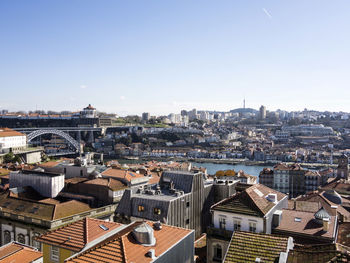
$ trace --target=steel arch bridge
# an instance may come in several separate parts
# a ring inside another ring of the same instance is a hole
[[[37,130],[36,130],[27,135],[28,142],[41,135],[48,134],[54,134],[59,136],[65,139],[79,152],[80,152],[80,145],[78,141],[77,141],[67,133],[64,132],[60,130],[52,129],[41,129]]]

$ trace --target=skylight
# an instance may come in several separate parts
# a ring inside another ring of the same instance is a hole
[[[109,230],[109,228],[102,224],[98,226],[105,231]]]
[[[301,218],[297,217],[295,217],[294,221],[297,222],[301,222]]]
[[[256,189],[254,189],[254,192],[260,196],[258,197],[262,197],[263,195],[263,194],[260,190]]]

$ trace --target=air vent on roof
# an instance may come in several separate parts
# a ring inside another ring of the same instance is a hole
[[[105,231],[109,230],[109,228],[102,224],[98,226]]]

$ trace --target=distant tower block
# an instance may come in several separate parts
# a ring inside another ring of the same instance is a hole
[[[348,162],[349,164],[349,159],[347,155],[343,154],[339,159],[338,163],[337,172],[337,178],[343,178],[347,180],[348,180],[349,172],[349,167]]]
[[[259,112],[259,116],[261,120],[266,119],[266,107],[262,105],[260,108]]]
[[[243,103],[243,107],[245,110],[245,99],[244,97]]]

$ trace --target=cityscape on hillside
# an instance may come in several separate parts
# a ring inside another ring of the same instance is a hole
[[[346,33],[350,26],[350,2],[343,0],[332,3],[317,0],[281,2],[264,0],[254,1],[210,1],[204,0],[150,1],[56,1],[18,1],[0,2],[0,95],[0,263],[305,263],[350,263],[350,131],[349,84],[350,38]]]

